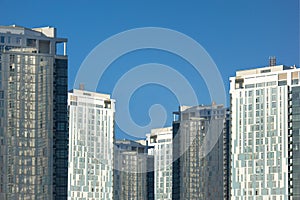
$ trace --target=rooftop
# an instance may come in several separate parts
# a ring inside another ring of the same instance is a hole
[[[44,37],[55,38],[56,36],[56,28],[48,26],[49,27],[42,27],[32,28],[32,29],[20,26],[14,25],[10,25],[12,26],[0,26],[0,33],[4,33],[6,34],[11,33],[9,34],[24,35],[30,35],[38,37]]]
[[[89,97],[93,97],[110,100],[110,95],[108,94],[104,94],[96,92],[87,91],[85,90],[73,89],[68,92],[71,93],[75,95],[77,95]]]
[[[276,65],[278,66],[270,66],[258,68],[243,70],[236,71],[236,77],[240,77],[250,75],[260,74],[272,72],[278,72],[286,70],[295,69],[296,69],[296,65],[292,66]]]

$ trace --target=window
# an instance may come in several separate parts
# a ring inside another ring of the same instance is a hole
[[[285,80],[283,81],[278,81],[278,86],[282,86],[287,85],[287,81]]]
[[[252,105],[250,105],[252,104],[248,105],[248,110],[252,110]]]
[[[61,131],[66,129],[66,127],[65,123],[58,123],[57,130],[61,130]]]
[[[60,85],[66,85],[67,83],[67,78],[65,78],[61,77],[63,78],[58,78],[57,80],[57,84]]]
[[[297,85],[299,82],[299,80],[297,79],[293,79],[292,81],[292,85]]]
[[[16,39],[16,43],[19,44],[21,44],[21,37],[17,37]]]
[[[264,87],[265,85],[265,83],[260,83],[256,84],[256,87]]]
[[[5,42],[5,38],[6,37],[2,36],[0,38],[0,43],[4,43]]]
[[[58,95],[57,98],[57,102],[60,103],[65,103],[67,101],[67,97],[63,95]],[[71,105],[72,105],[72,104],[71,103]]]
[[[30,47],[36,47],[36,40],[34,39],[27,39],[27,46]]]
[[[261,70],[261,73],[267,73],[272,71],[269,69],[265,69],[267,70]]]
[[[267,86],[271,86],[276,85],[276,81],[271,81],[273,82],[267,82]]]

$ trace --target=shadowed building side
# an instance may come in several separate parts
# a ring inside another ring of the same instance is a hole
[[[221,105],[216,105],[214,104],[210,106],[198,106],[190,107],[182,106],[179,111],[174,113],[175,115],[173,123],[173,176],[172,199],[226,199],[227,195],[228,165],[228,155],[229,153],[226,147],[228,146],[228,121],[226,109]]]

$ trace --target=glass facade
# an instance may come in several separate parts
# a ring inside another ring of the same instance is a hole
[[[179,119],[173,122],[173,177],[172,199],[223,199],[227,191],[224,183],[227,179],[228,152],[224,152],[224,148],[226,150],[226,140],[223,134],[228,134],[226,123],[228,123],[226,116],[226,109],[220,105],[213,105],[210,106],[181,107],[181,109],[177,114],[179,115]]]
[[[54,80],[53,89],[53,115],[54,119],[53,128],[53,161],[52,165],[53,169],[53,198],[59,200],[66,200],[68,192],[67,188],[68,176],[68,143],[69,139],[68,124],[68,110],[67,95],[68,85],[67,87],[68,79],[67,77],[68,73],[68,61],[65,59],[60,59],[56,58],[53,69],[53,82]]]
[[[1,39],[0,50],[0,181],[0,199],[6,200],[13,199],[66,199],[67,182],[66,171],[67,154],[68,120],[66,109],[67,89],[67,72],[64,76],[65,81],[61,90],[55,82],[60,78],[55,74],[56,69],[61,68],[67,71],[67,56],[56,57],[55,51],[50,52],[50,46],[55,46],[58,40],[66,42],[66,39],[55,38],[55,28],[40,28],[47,29],[52,36],[48,37],[39,31],[11,26],[13,27],[0,27],[0,35]],[[64,124],[64,129],[59,131],[54,129],[59,112],[60,122]],[[65,101],[57,107],[56,98],[58,90],[60,95]],[[45,47],[49,51],[41,52],[43,45],[39,45],[40,40],[48,41]],[[28,36],[32,41],[31,45],[26,43]],[[65,170],[62,174],[61,169]]]
[[[152,156],[148,154],[147,159],[147,200],[154,200],[155,198],[155,178],[154,161],[154,156]]]
[[[114,200],[149,200],[153,199],[153,192],[150,187],[154,188],[153,187],[153,156],[149,156],[147,152],[149,148],[145,145],[141,144],[137,142],[126,140],[118,140],[115,142],[114,159]]]
[[[173,123],[172,128],[173,132],[172,137],[173,142],[172,153],[173,158],[172,171],[172,198],[173,200],[177,199],[181,199],[180,198],[181,172],[180,163],[181,159],[179,159],[181,154],[180,153],[180,140],[174,138],[179,138],[179,133],[180,123]]]

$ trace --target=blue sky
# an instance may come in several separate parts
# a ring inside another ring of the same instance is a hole
[[[238,0],[182,1],[167,0],[135,1],[45,1],[30,0],[26,1],[0,0],[1,12],[0,25],[7,25],[15,24],[27,27],[54,26],[58,31],[58,36],[68,38],[69,71],[69,89],[72,88],[77,71],[83,61],[92,49],[102,41],[115,34],[129,29],[143,27],[162,27],[172,29],[186,34],[203,46],[213,59],[222,75],[225,86],[228,92],[228,78],[234,75],[236,70],[257,67],[267,65],[269,56],[276,56],[279,64],[299,66],[299,0],[260,0],[242,1]],[[167,52],[148,50],[132,52],[116,60],[109,68],[99,83],[98,91],[106,93],[111,93],[115,83],[124,73],[134,66],[145,63],[154,62],[166,64],[175,68],[182,74],[187,77],[203,104],[209,104],[211,100],[206,87],[201,77],[193,76],[194,72],[190,65],[177,56]],[[148,110],[150,106],[156,103],[164,105],[168,115],[167,125],[171,125],[173,111],[177,110],[178,102],[175,97],[168,89],[155,85],[146,85],[135,92],[130,102],[130,109],[132,117],[137,124],[146,125],[149,121]],[[131,138],[117,128],[117,138],[125,137]],[[132,135],[139,136],[144,133],[132,133]]]

